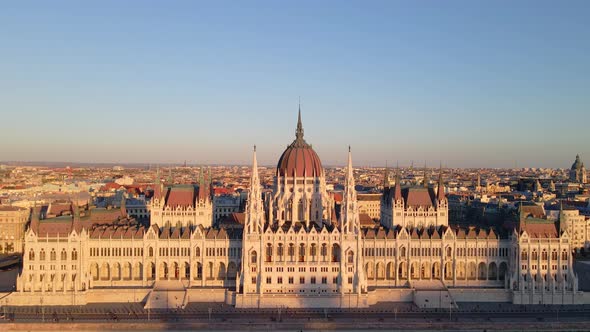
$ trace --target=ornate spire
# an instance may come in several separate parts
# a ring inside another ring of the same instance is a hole
[[[396,170],[396,174],[394,192],[394,200],[397,201],[401,200],[402,199],[401,186],[401,179],[399,165],[398,165]]]
[[[389,177],[389,169],[386,160],[386,165],[384,171],[383,188],[389,187],[390,180]]]
[[[427,172],[427,165],[425,160],[424,167],[424,175],[423,186],[426,188],[428,188],[429,184],[429,180]]]
[[[444,188],[444,184],[442,176],[442,162],[439,167],[439,172],[438,189],[437,198],[440,202],[441,201],[445,199]]]
[[[205,184],[205,179],[203,166],[201,164],[199,172],[200,173],[199,178],[199,185],[201,189]]]
[[[292,146],[299,147],[309,147],[309,146],[305,141],[303,137],[304,135],[304,130],[302,125],[300,104],[299,107],[298,116],[298,120],[296,130],[296,138],[295,140],[292,144]]]
[[[251,179],[250,190],[248,196],[246,211],[246,223],[245,228],[247,233],[258,233],[262,231],[262,226],[264,222],[262,197],[257,166],[256,148],[254,145]]]
[[[342,223],[342,233],[355,233],[359,231],[359,228],[357,202],[353,169],[352,162],[351,150],[349,145],[347,169],[345,179],[345,183],[342,206],[342,213],[341,217]]]

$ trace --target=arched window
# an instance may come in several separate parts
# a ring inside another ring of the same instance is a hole
[[[34,261],[35,257],[35,253],[32,248],[31,250],[30,248],[29,255],[29,260]]]
[[[312,261],[314,261],[316,260],[317,252],[317,248],[316,244],[311,244],[310,251],[310,256],[312,257]]]
[[[288,253],[289,259],[291,262],[294,261],[295,252],[295,248],[293,243],[289,244]]]
[[[71,259],[73,260],[77,260],[78,258],[78,254],[76,249],[73,249],[72,253],[71,254]]]
[[[521,253],[521,258],[522,260],[526,260],[528,259],[528,255],[526,251],[524,249]]]
[[[148,255],[149,257],[153,257],[154,255],[154,251],[152,247],[149,247],[148,250]]]
[[[56,253],[55,249],[52,249],[50,253],[50,259],[51,261],[55,261],[56,259]]]
[[[340,260],[340,248],[338,244],[333,244],[332,249],[332,262],[339,262]]]
[[[200,247],[197,246],[195,250],[195,255],[196,257],[200,257],[201,253],[200,252]]]
[[[452,249],[451,247],[447,247],[447,257],[452,257]]]
[[[44,261],[46,258],[46,254],[44,250],[45,249],[41,249],[40,254],[40,260]]]
[[[62,257],[60,257],[62,261],[68,260],[67,259],[67,253],[65,249],[62,249],[61,256]]]
[[[283,261],[283,256],[284,254],[283,249],[284,251],[283,245],[281,242],[279,245],[278,243],[277,251],[278,261]]]
[[[299,262],[305,262],[305,246],[302,242],[299,247]]]
[[[266,247],[266,262],[272,262],[272,246],[269,242]]]
[[[257,253],[256,251],[252,251],[251,254],[251,262],[252,264],[256,264],[257,262]]]
[[[400,255],[401,257],[405,257],[406,255],[406,249],[405,247],[401,247],[400,250]]]
[[[354,263],[354,253],[351,249],[351,251],[349,251],[347,255],[348,257],[348,263]]]
[[[322,260],[325,261],[326,261],[326,258],[328,254],[327,251],[327,246],[324,242],[324,244],[322,244],[321,251]]]

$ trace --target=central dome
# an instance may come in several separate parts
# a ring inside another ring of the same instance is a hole
[[[296,132],[296,139],[287,148],[283,153],[278,162],[277,169],[279,176],[314,177],[320,177],[323,173],[323,168],[318,155],[312,148],[303,138],[303,129],[301,121],[301,113],[299,109],[298,122]]]

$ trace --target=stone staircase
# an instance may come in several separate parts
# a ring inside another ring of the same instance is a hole
[[[185,285],[180,281],[175,281],[165,280],[163,281],[157,281],[154,285],[153,289],[148,296],[144,308],[147,309],[156,309],[160,308],[162,309],[166,308],[170,309],[179,308],[184,308],[188,302],[188,294]]]
[[[420,308],[457,308],[457,306],[446,286],[439,280],[414,280],[410,283],[413,290],[413,303]]]

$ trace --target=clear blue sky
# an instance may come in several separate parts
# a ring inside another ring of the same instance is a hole
[[[258,145],[259,164],[275,164],[286,145],[294,139],[298,96],[301,96],[306,139],[313,144],[325,165],[344,164],[349,143],[356,165],[409,164],[411,160],[436,166],[438,162],[457,167],[510,167],[517,166],[570,167],[577,152],[590,165],[590,1],[210,1],[8,1],[0,3],[0,160],[43,161],[133,162],[250,163],[251,145]]]

